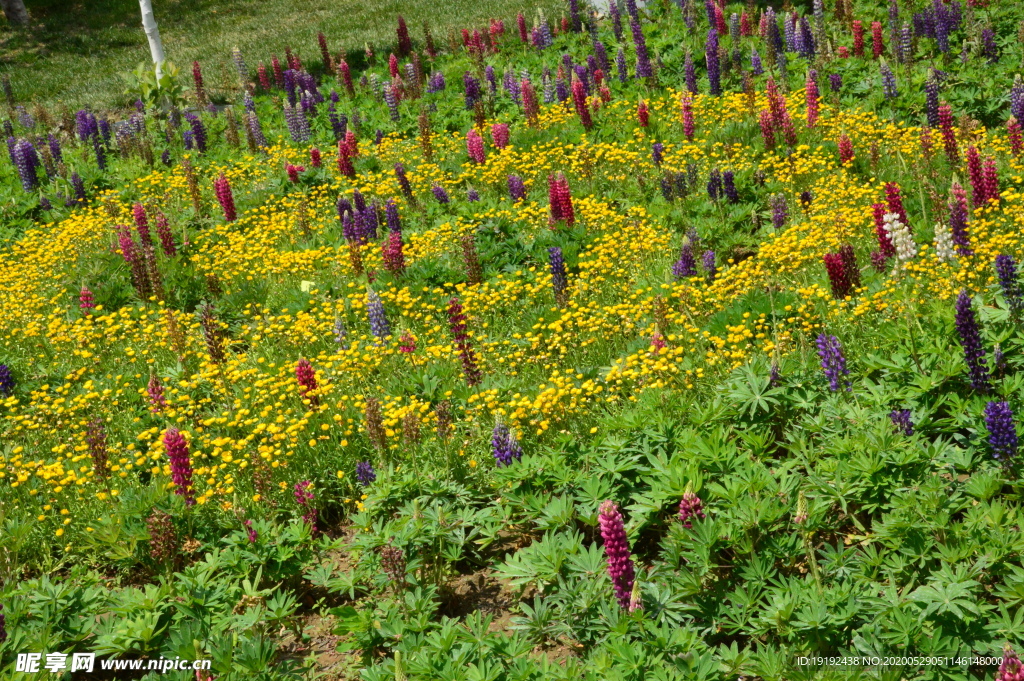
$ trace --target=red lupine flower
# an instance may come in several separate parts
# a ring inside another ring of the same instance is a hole
[[[998,202],[1000,199],[998,176],[994,157],[987,157],[984,163],[982,174],[982,182],[984,202],[986,203],[993,200]]]
[[[586,93],[582,82],[574,76],[572,84],[572,97],[576,111],[584,128],[588,130],[593,126],[593,121],[591,117],[590,110],[587,104]]]
[[[399,68],[397,56],[392,52],[389,57],[389,72],[392,79],[399,78]]]
[[[207,100],[200,65],[198,61],[193,61],[193,76],[196,94],[196,97],[200,106],[205,107]]]
[[[945,150],[948,159],[951,163],[959,161],[959,150],[953,125],[953,119],[951,107],[944,102],[939,105],[939,125],[943,138]]]
[[[151,412],[155,414],[160,413],[166,406],[166,401],[162,384],[157,376],[153,373],[147,385],[147,396],[151,406],[150,407]]]
[[[692,94],[687,91],[681,97],[681,109],[684,135],[688,140],[692,140],[695,132],[695,123],[693,109],[693,103]]]
[[[214,181],[214,185],[215,193],[220,204],[227,222],[233,222],[236,218],[236,211],[230,184],[223,172]]]
[[[774,149],[775,141],[773,126],[771,113],[767,110],[761,110],[759,117],[759,124],[766,149]]]
[[[148,218],[144,207],[141,203],[137,202],[133,206],[133,216],[136,226],[136,230],[139,235],[141,243],[145,246],[152,246],[153,242],[148,222]]]
[[[310,149],[310,165],[314,168],[322,168],[322,157],[321,153],[319,149],[314,147]]]
[[[640,98],[637,109],[637,116],[640,127],[649,127],[649,111],[646,102]]]
[[[887,231],[884,227],[883,217],[887,213],[885,204],[879,203],[872,204],[875,226],[876,235],[879,245],[879,252],[883,258],[888,258],[896,255],[896,250]]]
[[[414,353],[417,348],[414,337],[407,329],[399,338],[399,351],[408,354]]]
[[[932,146],[933,142],[931,129],[927,126],[923,126],[921,129],[919,138],[923,156],[930,161],[933,151]]]
[[[1007,129],[1008,139],[1010,143],[1012,153],[1015,157],[1019,157],[1024,149],[1024,138],[1022,138],[1022,131],[1021,126],[1015,117],[1011,116],[1008,120],[1006,125]]]
[[[854,41],[853,50],[854,56],[859,57],[864,57],[864,28],[862,22],[856,19],[852,24],[853,37]]]
[[[163,439],[163,443],[166,454],[170,462],[172,481],[175,485],[175,494],[184,497],[186,506],[190,506],[196,504],[192,482],[192,469],[188,444],[185,438],[177,428],[171,427],[166,430]]]
[[[285,165],[285,169],[290,181],[293,183],[298,183],[299,179],[299,173],[304,172],[305,168],[302,166],[296,166],[292,164],[288,163]]]
[[[525,43],[529,43],[529,36],[525,17],[522,12],[519,12],[517,16],[517,26],[521,42]]]
[[[87,287],[83,285],[80,291],[79,300],[80,303],[79,308],[86,314],[90,314],[91,310],[95,308],[95,304],[93,294]]]
[[[347,93],[350,97],[354,96],[354,86],[349,65],[347,63],[344,59],[340,59],[337,68],[338,74],[343,83]]]
[[[838,143],[840,163],[844,165],[854,159],[854,151],[852,143],[847,134],[843,133],[840,137]]]
[[[474,163],[481,164],[485,163],[486,158],[483,139],[475,128],[471,128],[467,134],[466,140],[467,152],[470,158]]]
[[[909,226],[910,223],[906,212],[903,205],[900,188],[896,183],[889,182],[885,184],[884,188],[888,208],[887,212],[898,215],[902,224]]]
[[[740,35],[743,37],[748,37],[752,35],[751,18],[745,10],[741,13],[740,22]]]
[[[974,145],[969,145],[966,152],[966,157],[968,174],[972,190],[972,203],[976,207],[984,204],[985,192],[982,173],[982,164],[979,152]]]
[[[634,567],[631,558],[629,545],[622,516],[616,504],[612,500],[607,500],[600,505],[598,518],[606,557],[607,567],[617,600],[622,608],[628,608],[635,577]]]
[[[360,153],[357,140],[354,131],[348,130],[345,136],[345,143],[348,147],[349,153],[352,158],[356,158],[360,156]]]
[[[265,91],[269,91],[271,89],[271,85],[266,67],[262,62],[260,62],[257,69],[258,80],[262,89]]]
[[[805,87],[805,91],[807,110],[807,128],[815,128],[819,114],[819,94],[816,82],[808,76]]]
[[[337,161],[339,173],[346,177],[355,177],[356,173],[351,157],[351,153],[348,145],[345,140],[339,140],[338,145],[338,154]]]
[[[523,110],[528,122],[531,126],[535,125],[539,114],[539,105],[534,87],[528,78],[523,78],[520,83],[520,87],[523,104]]]
[[[467,320],[460,301],[457,297],[452,297],[449,301],[447,311],[450,329],[457,347],[467,383],[471,387],[478,385],[482,379],[482,373],[478,365],[468,330]]]
[[[884,48],[882,32],[882,25],[880,21],[874,21],[872,24],[872,44],[873,56],[876,60],[883,54]]]
[[[501,123],[496,123],[492,125],[491,131],[493,143],[497,149],[504,149],[509,143],[509,129],[507,124]]]
[[[275,78],[275,82],[280,89],[285,87],[282,65],[276,55],[272,57],[272,68]]]
[[[317,406],[319,402],[319,397],[315,393],[318,389],[318,383],[315,376],[315,372],[312,366],[308,360],[301,357],[296,366],[296,377],[299,387],[299,391],[302,398],[309,401],[312,406]]]
[[[383,263],[386,270],[395,276],[399,276],[404,272],[406,265],[405,266],[403,247],[403,239],[401,231],[390,231],[383,247],[382,252]]]
[[[844,59],[849,58],[850,54],[849,53],[849,49],[845,46],[840,46],[838,49],[839,57]]]

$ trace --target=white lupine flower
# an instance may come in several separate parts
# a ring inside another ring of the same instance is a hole
[[[897,251],[897,259],[901,265],[916,257],[917,253],[917,247],[914,241],[908,225],[903,224],[900,220],[898,215],[894,213],[886,213],[883,218],[883,227]]]
[[[953,246],[951,230],[947,226],[940,222],[935,225],[935,244],[936,254],[940,262],[949,262],[955,258],[955,251]]]

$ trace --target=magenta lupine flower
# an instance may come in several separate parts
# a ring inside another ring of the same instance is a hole
[[[821,333],[816,342],[822,368],[829,383],[830,391],[835,392],[840,389],[841,382],[845,382],[847,392],[851,389],[849,381],[844,381],[843,377],[849,374],[844,356],[842,352],[842,347],[837,337]]]
[[[987,157],[984,162],[982,170],[982,178],[983,202],[1000,201],[999,182],[994,157]]]
[[[312,484],[308,479],[295,483],[294,490],[294,495],[297,503],[303,512],[302,520],[310,525],[312,533],[316,534],[318,530],[316,524],[318,511],[311,504],[315,496],[311,488]]]
[[[634,567],[631,558],[629,545],[622,516],[615,502],[607,500],[600,505],[598,518],[606,557],[608,573],[613,585],[617,601],[624,610],[628,608],[635,577]]]
[[[161,243],[162,250],[167,257],[173,257],[177,254],[177,250],[167,217],[162,212],[158,211],[155,219],[157,234]]]
[[[817,124],[819,113],[819,94],[816,82],[808,76],[805,87],[805,92],[807,111],[807,128],[814,128]]]
[[[192,481],[193,474],[188,444],[184,436],[178,429],[171,427],[166,430],[163,439],[164,448],[170,463],[172,481],[175,485],[175,494],[184,497],[186,507],[196,504]]]
[[[766,150],[772,150],[775,146],[775,140],[774,127],[772,115],[769,110],[761,110],[758,120]]]
[[[968,209],[966,191],[959,183],[953,182],[951,189],[951,200],[948,205],[950,226],[953,242],[957,249],[957,253],[962,256],[969,256],[973,254],[967,228],[969,213]]]
[[[483,139],[475,128],[471,128],[467,134],[466,138],[467,152],[470,158],[474,163],[481,164],[485,163],[486,158]]]
[[[693,103],[692,94],[685,91],[681,97],[681,109],[683,124],[683,128],[684,134],[687,139],[692,140],[695,132],[695,122],[693,110]]]
[[[509,143],[509,129],[507,124],[501,123],[494,123],[491,128],[492,139],[494,144],[497,149],[504,149]]]
[[[467,383],[471,387],[478,385],[482,379],[482,373],[478,365],[468,328],[467,319],[464,313],[461,303],[457,297],[452,297],[449,301],[447,311],[449,326],[457,347]]]
[[[939,126],[943,139],[945,152],[948,159],[951,163],[959,161],[959,149],[954,128],[952,111],[950,106],[945,103],[941,103],[939,107]]]
[[[1003,649],[1003,658],[994,681],[1024,681],[1024,667],[1016,653],[1008,642]]]
[[[133,206],[133,217],[136,226],[136,230],[139,235],[141,244],[152,247],[153,243],[149,226],[148,219],[144,206],[140,203],[136,202]]]
[[[964,353],[965,361],[968,367],[972,387],[979,392],[987,393],[989,389],[989,372],[986,364],[985,351],[981,335],[981,329],[975,315],[971,298],[966,289],[962,289],[958,296],[955,307],[956,311],[955,323]]]
[[[691,491],[685,492],[679,505],[679,518],[684,527],[688,529],[692,528],[692,519],[697,519],[701,520],[705,518],[702,501],[696,494]]]
[[[989,401],[985,409],[985,422],[989,435],[988,442],[992,450],[993,457],[1008,465],[1015,457],[1018,445],[1018,439],[1011,409],[1007,401]]]
[[[310,401],[311,406],[317,406],[319,402],[319,397],[315,393],[319,387],[315,376],[315,372],[310,362],[304,358],[300,358],[296,366],[296,377],[301,398]]]
[[[258,533],[252,526],[252,520],[250,519],[243,523],[247,531],[248,539],[250,543],[255,543],[258,538]]]
[[[91,310],[95,308],[94,295],[87,287],[83,285],[80,291],[79,298],[79,308],[86,314],[90,314]]]
[[[164,395],[164,390],[162,384],[157,376],[153,373],[147,385],[147,397],[150,404],[150,409],[152,413],[157,414],[161,412],[166,406],[166,399]]]
[[[399,351],[406,354],[410,354],[416,351],[417,347],[414,336],[407,330],[399,337],[398,346]]]
[[[217,199],[221,206],[226,222],[233,222],[237,216],[230,183],[223,172],[214,181],[214,188]]]

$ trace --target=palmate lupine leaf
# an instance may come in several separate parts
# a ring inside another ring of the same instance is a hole
[[[982,611],[975,601],[972,590],[981,584],[973,580],[966,580],[962,582],[942,583],[933,583],[919,587],[909,595],[912,600],[923,606],[921,617],[926,618],[933,614],[951,614],[957,619],[964,620],[971,614],[980,616]]]

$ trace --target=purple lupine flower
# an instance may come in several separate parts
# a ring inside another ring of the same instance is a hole
[[[1012,315],[1019,318],[1024,312],[1024,295],[1018,275],[1017,266],[1013,258],[1005,254],[1000,254],[995,259],[995,268],[1002,292]]]
[[[734,12],[730,15],[729,24],[729,33],[732,41],[737,42],[740,40],[740,15]]]
[[[702,256],[702,264],[706,273],[708,282],[713,282],[717,274],[716,261],[716,253],[712,250],[706,250]]]
[[[601,69],[606,74],[610,72],[610,66],[605,45],[599,40],[595,40],[593,43],[594,56],[597,68]]]
[[[13,393],[15,383],[12,372],[8,366],[4,364],[0,364],[0,395],[9,396]]]
[[[556,97],[559,102],[564,102],[568,100],[569,96],[569,89],[565,79],[561,75],[557,75],[555,80],[556,90]]]
[[[718,53],[719,47],[718,33],[713,27],[708,30],[705,52],[710,94],[717,96],[722,94],[721,83],[721,75],[719,57]]]
[[[786,199],[784,195],[780,193],[772,196],[770,203],[772,210],[772,221],[774,229],[778,232],[784,226],[788,216],[788,211]]]
[[[697,85],[695,65],[693,59],[691,51],[687,50],[684,60],[684,78],[687,90],[688,91],[693,94],[697,94]]]
[[[1007,465],[1015,458],[1018,445],[1018,438],[1014,422],[1014,416],[1007,401],[991,401],[986,404],[984,415],[986,426],[989,433],[988,442],[992,450],[993,456]]]
[[[802,17],[799,24],[800,43],[798,52],[804,58],[808,60],[813,60],[815,55],[815,44],[809,23],[806,17]]]
[[[508,426],[498,421],[495,426],[492,433],[492,452],[498,466],[503,467],[510,466],[513,460],[518,461],[522,460],[523,451],[514,434]]]
[[[849,374],[840,342],[836,336],[821,333],[816,342],[819,356],[821,360],[821,366],[829,383],[830,391],[835,392],[840,389],[841,382],[845,382],[847,391],[851,390],[849,381],[844,381],[843,377]]]
[[[769,385],[772,387],[778,387],[781,383],[782,379],[778,362],[772,360],[769,376]]]
[[[246,115],[246,125],[256,147],[261,148],[265,148],[269,146],[263,131],[261,123],[255,111],[249,111]]]
[[[998,62],[1000,56],[998,47],[995,41],[995,36],[992,28],[986,28],[981,31],[982,49],[982,53],[988,60],[990,65]]]
[[[946,10],[942,0],[934,0],[933,4],[934,26],[934,35],[939,51],[944,54],[948,52],[950,48],[949,41],[949,35],[952,29],[952,18]]]
[[[716,201],[721,197],[723,192],[722,185],[722,176],[721,172],[718,168],[714,168],[710,173],[708,182],[707,183],[707,192],[709,197],[712,201]]]
[[[623,38],[623,32],[621,14],[618,4],[615,0],[609,0],[609,15],[612,21],[613,31],[617,42],[621,43]]]
[[[883,61],[880,65],[880,70],[882,78],[883,89],[883,93],[886,99],[892,99],[898,96],[897,84],[894,74],[888,64]]]
[[[623,519],[616,504],[612,500],[607,500],[600,505],[598,518],[605,552],[609,576],[612,582],[616,598],[622,608],[628,608],[635,577],[635,573]]]
[[[542,74],[543,94],[543,100],[545,104],[552,104],[555,100],[555,89],[553,80],[551,76],[550,68],[545,67]]]
[[[187,112],[183,115],[189,123],[197,150],[201,153],[205,153],[207,148],[207,135],[205,127],[199,116],[193,113]]]
[[[450,203],[450,198],[447,192],[442,186],[438,184],[434,184],[432,188],[433,194],[438,202],[442,204],[446,204]]]
[[[76,131],[80,141],[84,142],[88,140],[92,137],[98,134],[98,125],[95,116],[90,112],[83,109],[76,112]]]
[[[389,232],[398,233],[402,233],[402,227],[397,204],[394,199],[387,199],[385,210],[386,216],[386,222]]]
[[[470,187],[467,191],[467,202],[476,202],[480,201],[480,196],[475,188]]]
[[[734,172],[729,170],[723,172],[723,184],[724,194],[730,203],[738,203],[740,199],[735,185]]]
[[[753,75],[758,76],[762,75],[764,72],[762,60],[761,56],[755,46],[751,54],[751,68]]]
[[[12,159],[16,165],[24,192],[32,192],[36,187],[38,182],[37,175],[37,170],[40,164],[38,156],[33,144],[27,140],[19,140],[13,146]]]
[[[443,73],[439,71],[435,71],[431,76],[428,82],[426,90],[427,93],[434,93],[444,91],[446,87],[446,82]]]
[[[59,140],[54,134],[48,134],[48,143],[51,155],[55,164],[59,164],[63,161],[62,150]]]
[[[510,197],[513,203],[526,199],[526,188],[523,179],[517,175],[509,175],[507,180]]]
[[[897,431],[902,433],[907,436],[912,436],[914,433],[911,410],[907,409],[895,409],[890,412],[890,418],[893,425]]]
[[[394,167],[395,175],[403,194],[406,198],[411,200],[413,196],[411,185],[409,181],[403,163],[397,162]]]
[[[367,288],[367,314],[372,335],[382,342],[391,335],[391,331],[389,322],[387,318],[385,309],[379,296],[373,289]]]
[[[912,62],[913,53],[912,49],[913,41],[913,36],[911,27],[909,23],[904,22],[898,33],[898,39],[895,43],[898,47],[898,57],[901,62],[906,64]]]
[[[925,99],[925,110],[929,128],[938,129],[940,125],[939,112],[939,82],[933,69],[924,83]]]
[[[638,20],[633,19],[630,23],[631,30],[636,52],[637,58],[636,74],[638,78],[649,78],[653,76],[653,68],[649,56],[645,38],[642,29]]]
[[[660,166],[663,160],[664,146],[661,142],[654,142],[652,145],[652,161],[656,166]]]
[[[1011,115],[1019,121],[1024,121],[1024,81],[1020,74],[1016,74],[1009,96]]]
[[[482,96],[480,83],[468,70],[464,74],[463,79],[465,94],[465,109],[472,110],[477,102]]]
[[[968,367],[972,387],[979,392],[986,393],[989,388],[989,372],[986,365],[985,352],[981,336],[981,330],[974,311],[971,298],[967,291],[963,289],[958,296],[955,307],[956,311],[955,323],[964,353],[965,361]]]
[[[384,99],[388,109],[392,121],[397,122],[400,120],[400,114],[398,108],[398,103],[396,94],[390,83],[384,83]]]
[[[552,284],[556,297],[564,295],[568,285],[566,267],[561,247],[549,247],[549,266],[552,280]]]
[[[182,132],[182,139],[184,148],[187,152],[193,149],[195,145],[194,138],[194,132],[190,129],[183,129]],[[100,150],[97,148],[97,152]]]
[[[672,273],[676,280],[696,276],[697,272],[693,244],[688,240],[682,245],[678,260],[673,264]]]
[[[162,440],[166,454],[169,460],[171,471],[172,481],[175,485],[175,494],[184,497],[186,506],[193,506],[196,502],[192,482],[193,470],[187,441],[177,428],[171,427],[166,430]]]
[[[832,73],[834,74],[829,74],[829,79],[830,85],[832,92],[837,93],[841,91],[843,82],[842,75],[837,73]]]
[[[366,487],[376,480],[377,476],[372,465],[369,461],[361,461],[356,464],[356,478],[360,485]]]
[[[80,203],[85,203],[87,199],[84,182],[77,172],[72,172],[71,178],[71,182],[74,193],[74,199]]]
[[[640,22],[640,18],[637,5],[635,0],[625,0],[625,5],[627,13],[632,21],[638,23]]]

